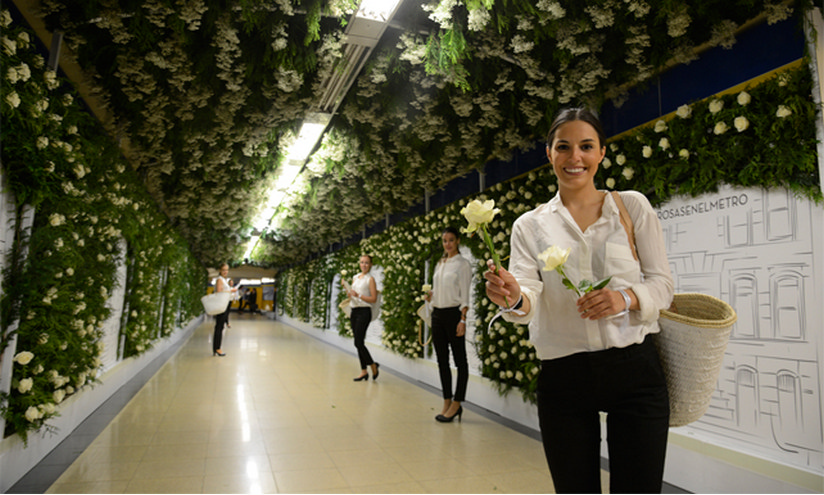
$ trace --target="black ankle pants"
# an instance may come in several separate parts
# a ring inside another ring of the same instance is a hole
[[[456,336],[457,326],[461,318],[461,312],[459,307],[452,308],[434,308],[432,314],[432,340],[436,353],[442,387],[443,398],[464,402],[469,378],[467,356],[465,342],[465,336]],[[452,374],[450,366],[450,347],[457,370],[457,381],[454,398],[452,392]]]
[[[601,493],[600,463],[601,422],[599,412],[606,412],[607,436],[611,493],[661,493],[669,424],[669,404],[665,379],[654,344],[648,336],[644,343],[601,351],[580,353],[556,359],[543,361],[538,383],[538,413],[544,449],[557,493]]]

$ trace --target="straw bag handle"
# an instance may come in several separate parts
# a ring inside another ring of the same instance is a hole
[[[613,198],[619,210],[620,218],[621,223],[625,229],[633,256],[636,261],[639,259],[637,254],[635,242],[634,226],[631,218],[618,192],[616,191],[612,191]]]

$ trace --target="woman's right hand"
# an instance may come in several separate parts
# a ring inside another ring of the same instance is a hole
[[[513,275],[500,266],[496,274],[494,262],[490,260],[487,261],[488,270],[483,274],[486,281],[486,292],[487,296],[491,301],[499,306],[506,308],[515,303],[520,298],[521,294],[520,286]]]

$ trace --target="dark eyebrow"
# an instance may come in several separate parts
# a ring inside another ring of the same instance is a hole
[[[588,138],[581,141],[580,140],[581,143],[596,142],[596,140],[591,138]],[[558,144],[559,143],[564,142],[562,143],[567,143],[570,141],[563,139],[557,139]]]

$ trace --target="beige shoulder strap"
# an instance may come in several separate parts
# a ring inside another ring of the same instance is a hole
[[[638,257],[635,244],[634,226],[631,218],[618,192],[616,191],[612,191],[613,198],[619,210],[620,218],[621,222],[625,229],[627,234],[629,243],[634,259],[638,261]]]

